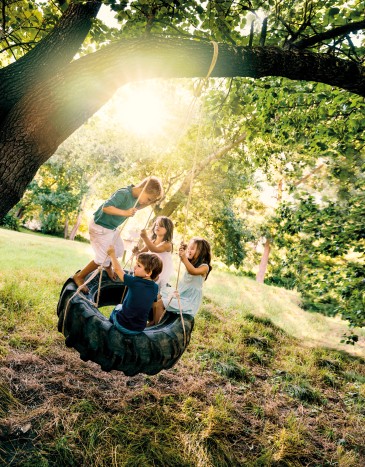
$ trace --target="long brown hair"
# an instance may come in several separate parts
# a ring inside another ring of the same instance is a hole
[[[198,267],[203,264],[207,264],[209,269],[205,279],[206,280],[209,274],[212,269],[211,262],[211,249],[210,245],[208,241],[200,237],[193,237],[190,241],[196,244],[197,246],[197,257],[194,261],[189,261],[195,266],[193,267]]]
[[[154,231],[156,225],[160,225],[166,229],[166,232],[164,236],[163,240],[172,243],[173,237],[173,231],[174,227],[173,223],[170,218],[169,218],[165,216],[160,216],[158,217],[157,217],[152,227],[152,234],[151,239],[154,240],[158,237],[157,236]]]

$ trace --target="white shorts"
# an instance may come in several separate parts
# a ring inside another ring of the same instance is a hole
[[[95,263],[107,267],[111,264],[111,260],[107,253],[107,250],[110,245],[113,245],[115,249],[116,257],[122,257],[124,250],[124,245],[122,239],[121,239],[119,230],[111,230],[96,224],[92,218],[89,224],[89,232],[91,245],[95,253]]]

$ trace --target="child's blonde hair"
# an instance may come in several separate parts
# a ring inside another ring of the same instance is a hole
[[[149,194],[154,196],[157,199],[155,200],[163,198],[164,192],[161,181],[158,177],[153,176],[149,176],[144,179],[135,187],[139,188],[143,188],[145,187],[144,191]]]

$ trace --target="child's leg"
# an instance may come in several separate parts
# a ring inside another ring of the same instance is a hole
[[[97,264],[93,261],[92,261],[80,271],[73,276],[73,280],[79,288],[82,284],[84,284],[86,276],[98,268],[99,265]],[[89,291],[88,290],[87,286],[85,286],[81,289],[83,293],[87,293]]]
[[[104,268],[107,273],[109,278],[113,280],[115,280],[117,277],[113,269],[111,264],[108,266],[107,266]]]
[[[165,313],[166,310],[165,310],[163,302],[161,299],[158,299],[153,305],[153,322],[155,325],[158,324],[161,319]]]

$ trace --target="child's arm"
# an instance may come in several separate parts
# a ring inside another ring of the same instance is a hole
[[[188,273],[192,275],[201,275],[205,277],[208,274],[209,270],[209,266],[204,264],[197,267],[196,267],[191,263],[190,262],[186,255],[186,247],[184,246],[180,246],[179,251],[179,256],[181,261],[182,261],[186,268]]]
[[[138,210],[137,208],[133,207],[129,209],[126,210],[120,209],[114,206],[105,206],[107,207],[103,207],[103,212],[110,215],[116,215],[126,217],[132,217]]]
[[[172,248],[171,243],[166,241],[163,242],[158,245],[155,244],[148,238],[147,233],[145,229],[143,229],[140,235],[143,240],[149,251],[156,253],[166,252],[170,252]]]
[[[107,252],[111,259],[112,265],[116,273],[121,280],[124,281],[124,277],[125,273],[118,261],[115,254],[115,249],[113,245],[110,245],[108,249],[107,248]]]

